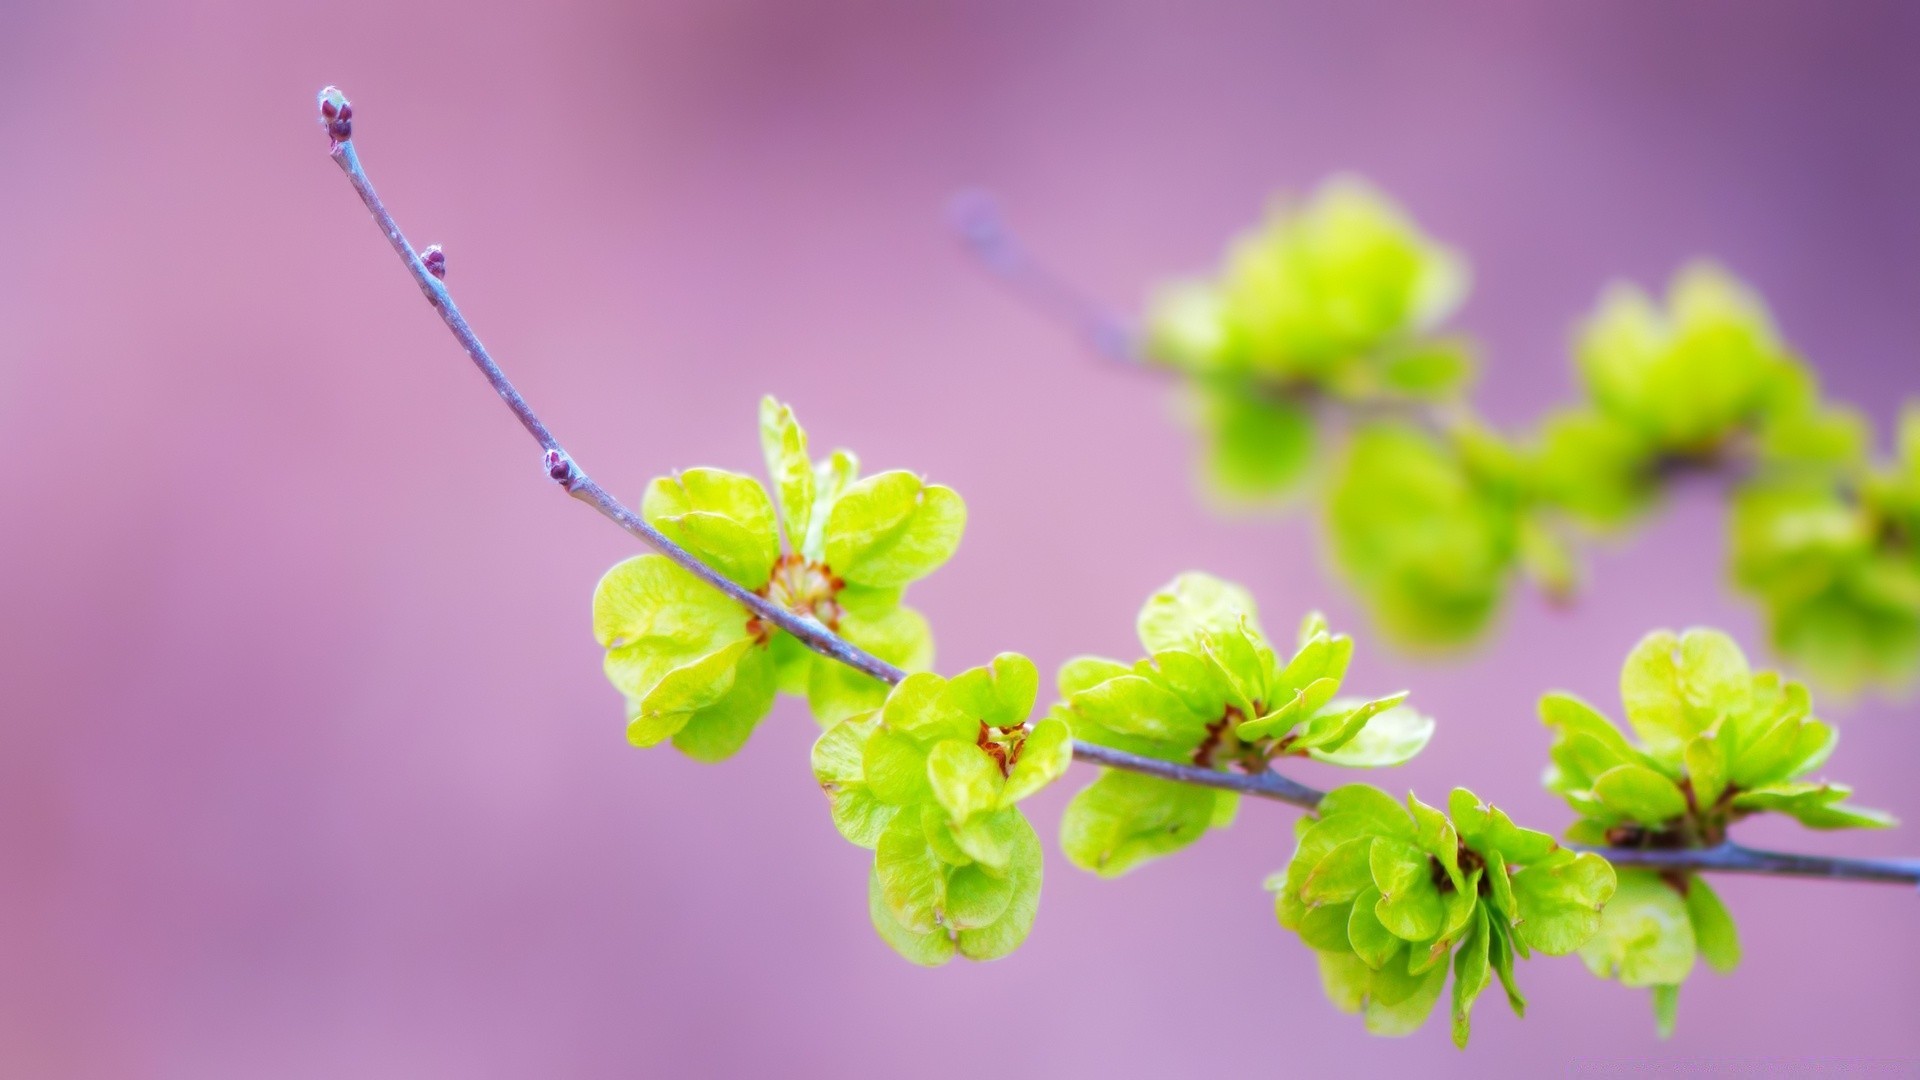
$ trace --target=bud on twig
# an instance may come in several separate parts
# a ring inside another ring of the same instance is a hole
[[[561,450],[547,450],[544,456],[544,466],[550,479],[561,485],[566,490],[571,491],[578,477],[577,470],[570,458]]]
[[[333,142],[338,143],[350,140],[352,132],[352,106],[338,87],[328,86],[318,94],[318,107],[321,121]]]
[[[435,244],[429,246],[421,252],[421,260],[430,274],[437,279],[444,280],[446,275],[446,260],[441,245]]]

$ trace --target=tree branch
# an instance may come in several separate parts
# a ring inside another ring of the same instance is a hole
[[[848,642],[820,624],[789,611],[724,577],[635,514],[582,470],[503,372],[464,318],[443,281],[446,262],[436,245],[423,254],[412,247],[372,186],[352,142],[352,107],[336,88],[328,87],[319,94],[320,119],[331,140],[330,152],[432,306],[490,385],[543,449],[546,474],[567,491],[664,556],[819,653],[891,685],[899,683],[907,673]],[[1920,862],[1831,859],[1750,851],[1730,845],[1689,851],[1643,851],[1635,849],[1588,848],[1620,864],[1877,881],[1920,882]],[[1076,761],[1282,802],[1311,812],[1326,794],[1267,769],[1249,775],[1163,761],[1075,740],[1072,747]],[[1115,359],[1134,362],[1132,331],[1122,322],[1106,319],[1098,305],[1035,266],[1002,230],[992,234],[981,227],[982,243],[994,241],[1005,266],[1037,289],[1050,290],[1064,310],[1076,310],[1097,346],[1123,344],[1130,351],[1104,352]],[[998,222],[998,218],[970,218],[976,211],[959,208],[955,219]]]

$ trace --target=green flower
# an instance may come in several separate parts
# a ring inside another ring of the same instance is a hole
[[[1343,1010],[1362,1014],[1370,1033],[1406,1035],[1421,1027],[1444,990],[1450,961],[1454,975],[1451,1013],[1454,1043],[1464,1048],[1469,1038],[1471,1009],[1479,994],[1498,976],[1514,1012],[1523,1013],[1525,1002],[1514,983],[1513,958],[1535,949],[1552,956],[1573,952],[1594,935],[1617,880],[1612,867],[1597,855],[1568,851],[1544,833],[1518,827],[1502,812],[1463,788],[1453,789],[1446,814],[1409,795],[1404,805],[1371,785],[1349,785],[1328,793],[1313,816],[1300,820],[1296,850],[1286,869],[1269,880],[1279,921],[1316,951],[1327,995]]]
[[[1310,615],[1300,630],[1298,650],[1283,664],[1260,629],[1252,599],[1242,588],[1203,574],[1189,572],[1150,598],[1140,612],[1137,630],[1148,657],[1132,665],[1104,659],[1078,658],[1064,665],[1058,677],[1062,700],[1050,714],[1067,722],[1080,740],[1162,760],[1216,769],[1264,770],[1273,757],[1303,756],[1342,766],[1368,768],[1401,764],[1420,752],[1432,734],[1432,721],[1401,705],[1405,693],[1366,701],[1339,695],[1353,647],[1350,637],[1330,634],[1322,617]],[[1110,769],[1074,797],[1063,816],[1060,845],[1071,863],[1110,877],[1193,843],[1209,828],[1227,825],[1238,807],[1238,794]]]
[[[1473,352],[1462,340],[1430,337],[1430,331],[1457,308],[1468,288],[1464,261],[1422,234],[1389,200],[1361,180],[1338,178],[1326,182],[1305,206],[1279,206],[1264,225],[1235,241],[1216,280],[1181,282],[1161,290],[1150,305],[1147,336],[1149,358],[1195,376],[1196,418],[1209,443],[1207,474],[1219,493],[1238,498],[1270,496],[1290,487],[1306,470],[1314,437],[1311,400],[1431,400],[1456,394],[1473,374]]]
[[[1799,366],[1777,334],[1759,298],[1724,271],[1707,264],[1695,264],[1675,275],[1664,312],[1638,287],[1617,283],[1603,295],[1599,308],[1580,331],[1576,347],[1577,365],[1595,407],[1633,428],[1651,454],[1706,458],[1720,451],[1729,440],[1758,426],[1799,389]]]
[[[1007,955],[1025,939],[1036,913],[1041,879],[1041,848],[1016,804],[1063,774],[1072,758],[1071,734],[1058,718],[1027,727],[1039,677],[1030,659],[1003,653],[987,667],[971,669],[948,681],[930,673],[913,674],[893,689],[878,712],[839,722],[819,738],[813,750],[813,771],[829,798],[835,825],[851,843],[876,851],[869,887],[871,916],[880,937],[909,960],[932,967],[960,954],[979,961]]]
[[[956,492],[900,470],[858,479],[858,461],[843,449],[816,463],[807,457],[807,439],[790,410],[768,397],[761,406],[761,436],[779,507],[757,479],[717,469],[695,469],[652,481],[641,507],[646,520],[725,577],[890,662],[913,671],[932,664],[932,639],[924,617],[900,603],[906,585],[934,571],[954,553],[964,529],[966,509]],[[770,709],[776,690],[806,698],[823,725],[878,706],[887,697],[885,684],[818,655],[664,557],[646,554],[617,564],[601,579],[594,597],[594,633],[606,651],[607,677],[627,697],[630,742],[648,747],[670,738],[676,747],[699,760],[716,761],[736,753]]]
[[[1731,825],[1754,814],[1777,811],[1815,829],[1887,827],[1893,820],[1879,812],[1846,805],[1848,786],[1806,779],[1824,764],[1838,740],[1835,729],[1812,716],[1807,688],[1771,672],[1751,672],[1738,646],[1724,634],[1698,628],[1677,636],[1667,630],[1650,634],[1635,647],[1623,667],[1620,686],[1626,717],[1638,740],[1631,740],[1595,708],[1568,694],[1548,694],[1540,702],[1541,717],[1554,734],[1546,783],[1581,816],[1567,836],[1581,843],[1666,849],[1712,846],[1725,841]],[[1583,954],[1594,973],[1653,990],[1660,1029],[1671,1030],[1678,989],[1698,952],[1724,971],[1738,962],[1738,939],[1731,919],[1705,882],[1692,873],[1622,875],[1622,899],[1608,909],[1599,934]]]

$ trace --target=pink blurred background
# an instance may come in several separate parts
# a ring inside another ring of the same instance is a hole
[[[1095,291],[1130,306],[1158,276],[1204,267],[1272,191],[1350,168],[1374,177],[1475,262],[1477,290],[1461,321],[1488,345],[1487,411],[1516,425],[1569,394],[1568,329],[1612,275],[1659,283],[1685,257],[1711,252],[1758,285],[1832,388],[1884,425],[1920,379],[1920,8],[1883,4],[899,4],[762,0],[460,4],[0,1],[0,686],[0,1076],[19,1077],[921,1076],[1539,1074],[1584,1061],[1920,1062],[1920,897],[1893,887],[1727,879],[1748,952],[1737,977],[1695,976],[1672,1041],[1656,1041],[1644,994],[1593,981],[1574,959],[1526,963],[1527,1021],[1483,1002],[1470,1051],[1451,1050],[1442,1018],[1409,1040],[1375,1040],[1324,1001],[1307,950],[1275,925],[1260,882],[1290,851],[1290,810],[1251,805],[1233,830],[1114,883],[1052,861],[1036,932],[1012,959],[925,972],[894,958],[867,926],[864,854],[835,835],[805,762],[813,723],[785,701],[740,758],[716,768],[629,748],[586,619],[593,581],[633,545],[543,480],[534,451],[428,311],[326,155],[312,95],[332,81],[352,95],[367,164],[416,243],[443,242],[466,311],[589,470],[628,495],[672,466],[757,468],[754,405],[763,391],[794,401],[820,446],[851,445],[874,467],[914,466],[966,494],[973,521],[958,559],[916,591],[950,671],[1016,648],[1050,667],[1077,651],[1129,654],[1136,605],[1177,570],[1200,567],[1250,584],[1277,625],[1316,605],[1360,636],[1359,687],[1407,688],[1442,724],[1429,753],[1386,783],[1435,795],[1463,782],[1547,828],[1567,817],[1537,786],[1547,742],[1531,703],[1556,686],[1612,704],[1618,661],[1647,628],[1710,622],[1761,652],[1755,614],[1723,587],[1719,508],[1698,491],[1596,566],[1595,586],[1570,614],[1523,594],[1486,648],[1443,663],[1390,654],[1325,572],[1310,521],[1216,518],[1189,485],[1192,451],[1157,382],[1115,373],[971,268],[940,220],[953,191],[989,185],[1030,240]],[[1847,735],[1831,768],[1873,804],[1920,823],[1920,727],[1911,704],[1831,704]],[[1825,837],[1761,824],[1747,842],[1844,853],[1920,853],[1920,832]],[[1049,837],[1071,783],[1037,801]]]

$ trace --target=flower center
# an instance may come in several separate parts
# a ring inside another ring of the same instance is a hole
[[[783,555],[775,562],[768,583],[756,592],[780,608],[813,620],[836,632],[844,612],[836,597],[846,584],[823,563],[811,561],[796,553]],[[767,640],[774,628],[755,615],[748,620],[749,632],[763,642]]]
[[[977,741],[978,747],[997,763],[1004,777],[1010,775],[1011,769],[1017,762],[1030,730],[1023,724],[995,727],[981,721]]]

